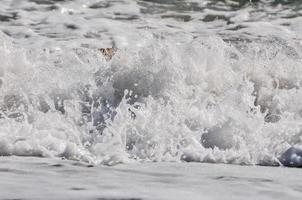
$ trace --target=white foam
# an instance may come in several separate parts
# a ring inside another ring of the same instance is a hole
[[[15,45],[6,37],[1,35],[0,42],[1,46],[0,55],[1,93],[0,98],[2,114],[0,134],[0,155],[45,156],[58,156],[95,163],[113,164],[134,161],[178,161],[182,160],[246,164],[276,164],[279,156],[290,146],[300,144],[301,122],[300,90],[301,78],[299,46],[293,41],[277,38],[256,43],[242,44],[237,48],[225,42],[220,37],[200,37],[193,40],[157,39],[148,35],[137,41],[140,47],[132,46],[120,49],[108,64],[97,50],[50,46],[44,50],[27,48]],[[97,95],[108,99],[116,105],[116,116],[106,122],[107,126],[102,134],[95,132],[92,122],[83,120],[81,104],[84,100],[77,91],[87,87],[92,101]],[[115,94],[123,96],[124,90],[130,90],[139,97],[139,101],[133,105],[127,104],[128,99],[124,97],[120,103]],[[65,107],[63,114],[57,106]]]

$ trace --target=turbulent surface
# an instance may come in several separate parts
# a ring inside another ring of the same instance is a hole
[[[0,155],[60,157],[96,164],[112,164],[142,161],[187,161],[243,164],[280,165],[279,158],[290,147],[301,148],[302,118],[301,93],[302,79],[301,56],[302,10],[299,1],[290,0],[260,1],[246,1],[142,0],[100,1],[94,0],[2,0],[0,11]],[[101,47],[113,47],[118,50],[111,60],[107,61],[100,52]]]

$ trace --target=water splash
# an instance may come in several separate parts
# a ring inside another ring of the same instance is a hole
[[[1,108],[0,155],[43,156],[57,156],[84,161],[96,164],[101,163],[110,165],[122,162],[147,161],[181,161],[214,162],[246,164],[279,165],[278,159],[287,148],[301,145],[301,107],[299,103],[301,82],[301,72],[299,68],[301,57],[298,44],[278,38],[257,42],[232,45],[217,37],[203,37],[183,42],[179,42],[169,39],[146,38],[140,47],[119,49],[108,63],[98,50],[93,50],[80,48],[66,49],[51,46],[46,49],[23,49],[15,45],[5,36],[1,35],[0,42],[0,72],[1,86],[0,102]]]

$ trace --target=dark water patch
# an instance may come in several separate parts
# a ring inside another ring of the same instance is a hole
[[[256,3],[262,2],[259,0],[234,0],[230,1],[226,0],[211,0],[212,3],[223,3],[227,6],[231,7],[232,9],[236,9],[236,10],[246,6],[251,6],[255,4]]]
[[[84,34],[85,39],[86,38],[102,38],[102,35],[100,31],[96,32],[90,32],[90,31]]]
[[[80,191],[87,190],[85,188],[77,187],[74,187],[70,188],[70,190],[76,191]]]
[[[70,165],[77,166],[90,168],[95,166],[91,164],[87,164],[79,162],[74,162],[76,163],[73,163]]]
[[[291,187],[294,191],[296,191],[300,193],[302,193],[302,189],[301,186],[295,185]]]
[[[102,198],[98,198],[95,200],[142,200],[142,198],[112,198],[108,197],[110,198],[100,197]]]
[[[107,8],[111,6],[112,5],[108,2],[104,1],[100,1],[100,2],[95,3],[89,6],[89,8],[94,9]]]
[[[79,29],[78,26],[77,26],[73,24],[65,24],[65,27],[68,29],[74,30]]]
[[[266,115],[264,119],[265,122],[270,123],[278,123],[276,122],[280,121],[281,117],[280,115],[272,114],[271,115],[270,113]]]
[[[271,183],[274,181],[270,179],[260,178],[255,178],[243,177],[227,176],[218,176],[216,177],[212,178],[216,180],[231,181],[240,181],[240,180],[248,182],[257,183]]]
[[[168,18],[172,18],[178,21],[188,22],[192,20],[192,17],[189,15],[162,15],[161,18],[164,19]]]
[[[140,12],[144,14],[157,14],[164,13],[168,11],[174,11],[180,13],[195,11],[199,12],[205,9],[206,8],[202,6],[198,3],[194,2],[189,2],[182,0],[142,0],[138,1],[138,3],[141,7]]]
[[[166,24],[166,28],[167,27],[175,29],[180,29],[182,28],[172,25]]]
[[[3,14],[0,14],[0,21],[4,22],[8,22],[13,20],[17,20],[18,19],[18,15],[15,11],[14,13],[5,14],[1,15]]]
[[[202,21],[206,22],[210,22],[218,20],[222,20],[224,21],[231,22],[228,20],[230,19],[223,15],[219,15],[209,14],[205,16],[202,20]]]
[[[48,11],[58,10],[59,8],[59,7],[55,5],[52,5],[45,7],[45,10]]]
[[[24,10],[28,12],[37,11],[38,9],[34,7],[27,7],[22,10]]]
[[[282,17],[284,19],[292,19],[297,18],[302,16],[301,14],[297,13],[293,13]]]
[[[1,172],[6,173],[21,174],[26,174],[26,172],[24,171],[13,169],[4,168],[0,168],[0,174]]]
[[[239,25],[232,27],[225,30],[236,31],[237,31],[241,29],[247,28],[247,26]]]
[[[136,28],[139,29],[143,29],[147,30],[156,29],[154,27],[148,26],[140,26]]]
[[[280,162],[277,160],[269,160],[271,159],[265,160],[265,159],[261,161],[257,164],[256,164],[257,166],[266,167],[278,167],[280,166]]]
[[[49,166],[49,163],[45,162],[35,162],[35,165],[44,166]],[[43,159],[43,158],[42,157],[42,159]]]
[[[44,33],[46,34],[41,34],[39,35],[44,36],[50,38],[54,38],[52,39],[57,38],[61,38],[62,36],[62,34],[58,33]]]
[[[33,3],[45,5],[54,4],[57,2],[71,1],[69,0],[29,0],[29,2],[33,2]]]
[[[2,32],[6,35],[10,37],[12,37],[12,33],[11,32],[7,30],[3,30]]]
[[[145,172],[141,171],[128,169],[113,169],[113,170],[122,172],[129,173],[144,175],[155,177],[165,177],[169,178],[180,177],[183,175],[171,173],[161,173],[151,172],[143,171]]]
[[[51,165],[51,167],[64,167],[64,165],[62,164],[55,164]]]
[[[42,7],[43,8],[31,7],[27,7],[23,9],[28,12],[37,11],[49,11],[58,10],[59,8],[60,7],[54,4],[50,4],[50,2],[48,6],[48,4]]]
[[[139,19],[139,16],[137,15],[130,15],[117,12],[113,14],[116,16],[112,19],[117,20],[135,20]]]
[[[182,0],[143,0],[143,1],[155,3],[162,4],[171,4],[184,3],[184,1]]]
[[[39,26],[43,25],[43,27],[47,25],[49,25],[49,23],[45,20],[41,20],[41,21],[34,23],[30,23],[29,25],[34,27],[34,30],[39,31],[43,30],[41,29],[43,28]]]
[[[284,23],[280,24],[283,26],[287,26],[287,27],[291,25],[290,23]]]
[[[287,5],[297,5],[301,4],[301,0],[274,0],[272,4],[273,5],[280,5],[278,4]]]
[[[209,10],[210,9],[218,11],[236,11],[249,6],[250,7],[258,4],[259,3],[263,3],[259,0],[231,0],[233,1],[225,0],[211,0],[207,2],[206,6]]]

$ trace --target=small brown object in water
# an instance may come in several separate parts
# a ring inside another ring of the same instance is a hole
[[[103,48],[99,49],[105,58],[107,62],[108,61],[111,60],[117,50],[116,48]]]

